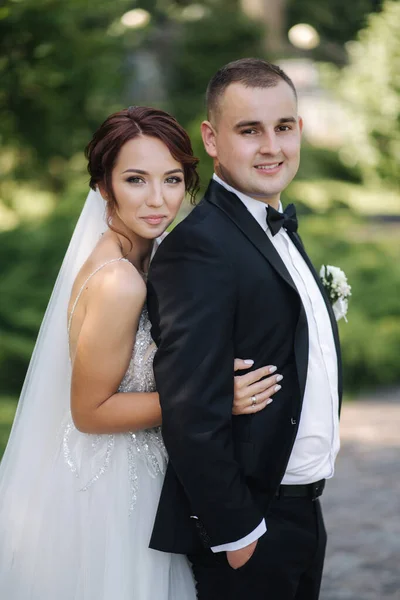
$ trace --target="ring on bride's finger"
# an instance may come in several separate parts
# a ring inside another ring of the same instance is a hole
[[[253,408],[257,403],[257,399],[256,395],[253,395],[251,398],[251,407]]]

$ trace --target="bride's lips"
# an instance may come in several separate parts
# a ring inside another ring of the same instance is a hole
[[[264,175],[273,175],[277,173],[281,168],[283,164],[283,161],[277,162],[279,161],[272,163],[265,163],[257,165],[254,168],[260,173]]]
[[[152,225],[157,225],[161,224],[166,217],[163,215],[147,215],[149,216],[141,217],[142,221],[143,219],[147,224]]]

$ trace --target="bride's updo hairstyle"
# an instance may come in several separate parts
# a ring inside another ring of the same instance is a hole
[[[112,173],[120,151],[124,144],[130,140],[142,136],[147,136],[157,138],[167,146],[174,159],[182,165],[184,173],[185,188],[193,204],[199,185],[199,179],[196,169],[199,160],[194,157],[190,139],[187,133],[174,117],[161,110],[149,107],[133,106],[109,116],[94,134],[92,139],[86,148],[85,155],[88,160],[88,169],[90,176],[89,186],[94,190],[101,184],[107,198],[107,217],[108,225],[112,230],[112,219],[117,207],[117,201],[112,186]]]

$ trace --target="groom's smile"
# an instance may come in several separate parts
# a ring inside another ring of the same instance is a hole
[[[275,86],[260,88],[247,87],[240,83],[234,83],[228,86],[220,100],[217,108],[210,116],[210,120],[203,123],[202,128],[203,138],[207,152],[214,158],[216,171],[221,178],[238,190],[254,198],[278,207],[281,191],[286,188],[297,172],[300,158],[300,145],[302,121],[297,112],[297,102],[294,92],[285,81],[279,81]]]
[[[280,169],[283,164],[283,161],[279,162],[277,162],[270,164],[256,165],[255,168],[259,171],[260,171],[264,174],[269,176],[277,173]]]

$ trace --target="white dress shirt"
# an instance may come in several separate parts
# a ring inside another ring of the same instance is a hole
[[[332,477],[334,473],[334,462],[340,447],[338,410],[339,406],[338,387],[337,356],[332,329],[327,308],[319,288],[307,264],[283,227],[274,237],[270,232],[266,220],[266,204],[250,197],[234,189],[214,174],[213,179],[237,196],[243,203],[269,238],[286,267],[298,291],[306,313],[309,333],[309,349],[307,377],[299,426],[295,441],[282,484],[307,484]],[[240,549],[248,545],[265,533],[266,527],[264,519],[255,530],[241,540],[211,548],[215,552]],[[279,210],[283,212],[280,204]]]

